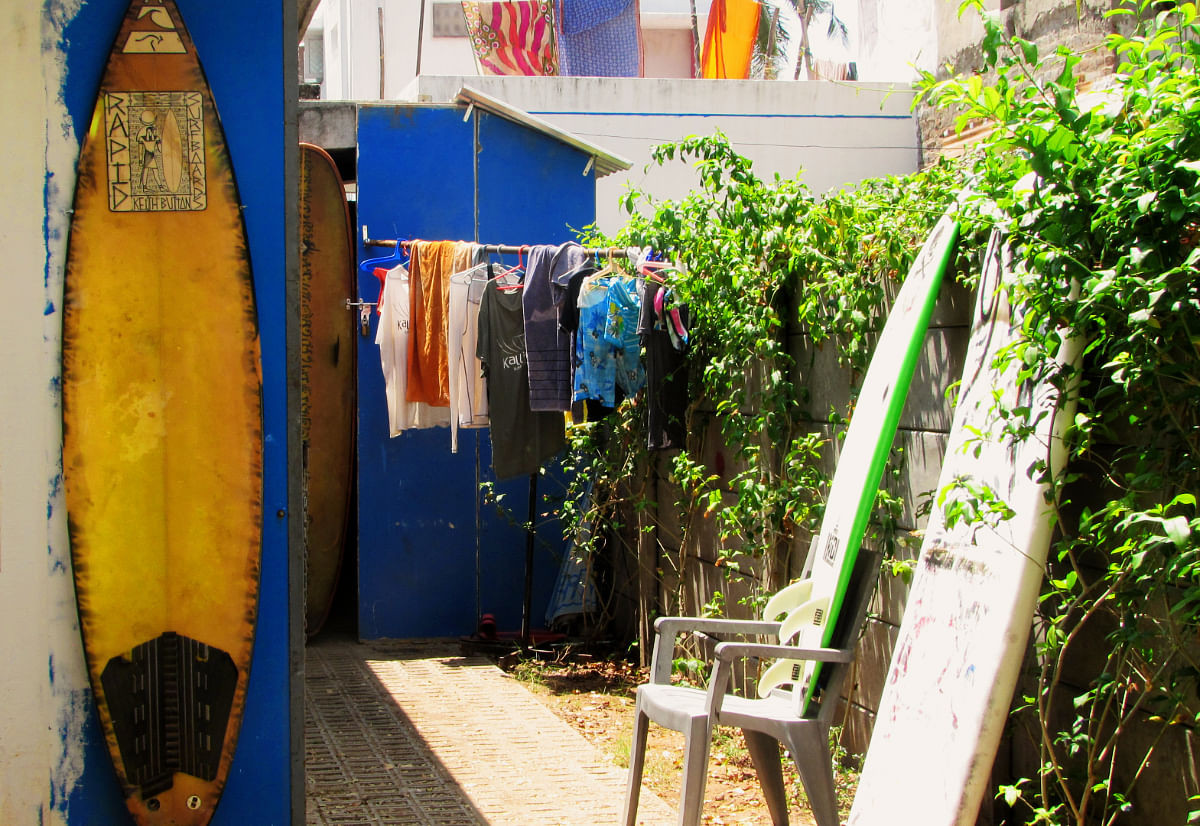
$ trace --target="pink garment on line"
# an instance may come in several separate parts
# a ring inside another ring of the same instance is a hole
[[[473,0],[463,0],[462,4],[475,57],[483,75],[553,76],[558,74],[557,55],[554,39],[552,0],[498,0],[494,2],[477,2]]]

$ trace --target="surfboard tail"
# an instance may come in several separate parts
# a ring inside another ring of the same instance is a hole
[[[169,631],[134,648],[129,657],[115,656],[107,664],[100,675],[128,783],[148,800],[171,788],[178,771],[209,781],[216,780],[239,676],[236,664],[227,652]]]

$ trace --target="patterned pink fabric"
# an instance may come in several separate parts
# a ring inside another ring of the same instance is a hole
[[[483,75],[508,75],[541,76],[558,74],[557,56],[554,41],[553,0],[500,0],[496,2],[478,2],[463,0],[462,4],[473,49]]]

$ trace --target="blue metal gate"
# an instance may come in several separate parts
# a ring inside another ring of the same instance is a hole
[[[358,634],[361,639],[459,636],[474,631],[480,610],[494,615],[501,630],[520,627],[524,589],[528,479],[509,480],[495,485],[512,517],[483,502],[477,482],[495,482],[487,430],[459,430],[459,453],[451,454],[449,429],[412,430],[390,439],[374,316],[367,336],[360,340],[358,372]],[[595,220],[595,177],[587,154],[539,131],[477,108],[464,120],[465,107],[418,105],[360,106],[358,118],[358,187],[359,261],[384,254],[363,244],[364,226],[371,239],[473,240],[492,244],[561,243]],[[564,545],[557,520],[542,518],[534,557],[532,626],[540,625]],[[368,301],[378,298],[379,281],[359,272],[359,296]],[[561,489],[551,475],[538,481],[542,491]]]

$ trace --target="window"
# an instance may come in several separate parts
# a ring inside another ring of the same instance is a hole
[[[433,2],[432,7],[432,37],[460,37],[464,38],[468,36],[465,19],[461,3],[457,2]]]

